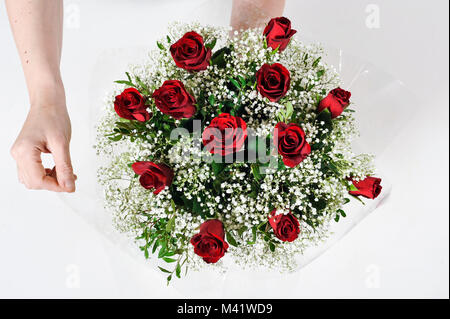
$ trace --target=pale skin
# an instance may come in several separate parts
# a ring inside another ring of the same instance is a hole
[[[238,31],[257,27],[264,27],[271,18],[282,16],[285,6],[285,0],[233,0],[232,5],[231,25],[233,29]]]
[[[29,95],[29,112],[21,131],[11,149],[11,153],[16,162],[19,181],[29,189],[46,190],[57,192],[74,192],[76,177],[73,172],[70,154],[71,125],[66,105],[65,91],[60,72],[60,66],[62,45],[63,13],[63,0],[41,0],[37,1],[23,0],[5,0],[11,27],[24,72]],[[233,0],[231,24],[234,30],[244,29],[263,26],[273,17],[282,16],[286,0]],[[56,167],[52,169],[43,167],[41,153],[51,153]]]

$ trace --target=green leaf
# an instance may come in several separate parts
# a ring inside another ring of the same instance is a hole
[[[168,43],[170,44],[171,43],[171,39],[167,34],[167,37],[166,38]]]
[[[340,174],[340,172],[338,168],[334,163],[330,161],[326,164],[329,169],[336,175],[339,176]]]
[[[317,58],[313,63],[312,66],[314,68],[318,66],[319,62],[320,62],[322,57]]]
[[[174,214],[168,222],[166,226],[166,232],[169,233],[172,231],[175,225],[175,216]]]
[[[205,44],[205,47],[211,49],[211,50],[215,47],[217,40],[215,37],[210,43]]]
[[[343,217],[346,217],[346,215],[345,211],[344,211],[341,209],[340,208],[337,212]]]
[[[350,191],[359,191],[359,190],[354,184],[350,184],[350,185],[348,189]]]
[[[178,261],[176,259],[165,257],[163,257],[163,260],[168,263],[172,263]]]
[[[311,195],[309,196],[311,203],[311,205],[315,208],[320,211],[325,209],[327,205],[327,201],[325,199],[321,198],[318,199],[318,201],[315,201],[315,199],[313,195]]]
[[[252,164],[251,167],[254,178],[259,181],[260,180],[262,179],[262,175],[260,173],[259,166],[256,164]]]
[[[271,52],[270,55],[273,56],[279,51],[280,46],[279,46]]]
[[[213,171],[215,175],[216,176],[217,176],[222,173],[226,166],[226,164],[224,163],[217,163],[213,161],[211,164]]]
[[[131,77],[129,73],[130,72],[125,72],[125,73],[127,77],[129,82],[133,82]]]
[[[177,263],[176,270],[176,275],[179,279],[180,277],[181,271],[181,267],[180,263]]]
[[[159,239],[157,239],[153,245],[152,252],[152,254],[154,254],[159,245]]]
[[[238,78],[240,82],[242,88],[244,88],[246,85],[246,80],[240,75],[238,75]]]
[[[174,251],[170,252],[168,252],[164,255],[167,257],[170,257],[175,255],[177,253]]]
[[[290,102],[289,101],[286,105],[285,119],[286,121],[290,119],[292,115],[294,110],[293,107],[292,103]]]
[[[135,87],[135,85],[130,81],[123,80],[119,80],[117,81],[113,81],[118,84],[123,84],[133,87]]]
[[[165,256],[166,248],[167,243],[166,242],[162,242],[161,245],[161,247],[158,253],[158,258],[161,258]]]
[[[164,50],[165,50],[165,48],[162,44],[157,41],[158,42],[156,42],[159,49]]]
[[[136,80],[142,89],[147,90],[147,87],[140,78],[141,77],[136,76]],[[143,91],[142,93],[144,93]]]
[[[339,222],[340,216],[338,213],[335,217],[335,221],[338,222]]]
[[[225,57],[231,53],[232,49],[229,47],[225,47],[215,52],[211,58],[211,65],[215,65],[220,68],[225,68],[227,63]]]
[[[233,78],[230,78],[231,83],[238,89],[240,90],[241,88],[240,84]]]
[[[330,134],[333,129],[333,125],[330,111],[327,108],[320,113],[318,115],[316,121],[319,122],[317,123],[324,122],[323,128],[328,130],[327,134],[322,134],[320,137],[319,135],[319,139],[323,139],[329,134]]]
[[[238,228],[238,232],[237,230],[239,236],[242,237],[243,233],[248,229],[247,226],[242,226],[239,230]]]
[[[238,245],[236,241],[233,236],[232,236],[230,232],[227,231],[226,234],[226,238],[228,243],[233,246],[237,247]]]
[[[171,273],[172,272],[159,266],[157,267],[163,272],[167,273]]]
[[[112,141],[119,141],[123,138],[122,137],[121,135],[117,135],[117,136],[110,137],[108,138]]]
[[[325,70],[319,70],[317,73],[317,77],[320,79],[325,73]]]
[[[249,245],[252,245],[256,243],[257,227],[258,226],[253,226],[252,229],[252,241],[246,243]]]
[[[215,97],[214,95],[210,95],[209,98],[209,102],[211,106],[214,106],[215,104]]]
[[[275,251],[275,246],[273,242],[271,242],[269,243],[269,247],[272,253],[273,252]]]

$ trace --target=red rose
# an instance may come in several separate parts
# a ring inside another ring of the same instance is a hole
[[[209,66],[209,62],[211,58],[211,49],[207,49],[204,45],[203,37],[197,33],[193,31],[187,33],[179,40],[170,47],[170,51],[173,58],[177,66],[186,70],[191,71],[198,71],[205,70]]]
[[[285,96],[290,87],[290,72],[282,65],[278,63],[275,63],[271,65],[265,64],[258,70],[256,74],[257,84],[257,89],[263,96],[268,98],[271,102],[275,102],[279,100]]]
[[[145,104],[145,100],[143,96],[134,88],[129,88],[124,90],[121,94],[115,97],[114,108],[117,114],[121,117],[130,120],[137,120],[143,122],[148,121],[151,117],[147,110],[147,106]]]
[[[339,116],[350,103],[351,93],[340,88],[336,88],[331,91],[319,104],[318,111],[319,113],[326,109],[330,111],[332,119]]]
[[[280,52],[284,50],[290,42],[290,38],[298,31],[291,29],[291,22],[288,18],[282,17],[277,17],[279,18],[274,18],[270,20],[268,24],[265,28],[263,33],[266,37],[267,45],[274,50],[279,47]]]
[[[381,183],[381,179],[379,178],[367,176],[364,180],[359,181],[351,180],[353,184],[358,190],[356,191],[350,191],[349,194],[356,196],[362,196],[371,199],[375,199],[380,193],[382,189]]]
[[[217,117],[215,117],[204,131],[202,137],[204,145],[209,152],[213,154],[220,154],[223,156],[233,153],[241,149],[247,136],[247,126],[245,122],[242,118],[233,116],[227,113],[222,113]]]
[[[203,257],[203,260],[208,263],[216,263],[219,259],[223,257],[229,247],[228,243],[224,241],[225,235],[223,224],[220,220],[215,219],[206,221],[200,226],[200,232],[192,237],[190,242],[194,247],[194,252],[201,257]]]
[[[295,240],[298,236],[300,232],[300,227],[299,222],[295,216],[290,212],[286,215],[282,214],[276,214],[277,210],[275,208],[270,214],[269,219],[269,223],[273,230],[276,237],[283,241],[291,242]]]
[[[178,120],[184,118],[190,118],[196,113],[196,109],[195,105],[196,101],[194,97],[187,92],[182,82],[175,80],[171,80],[169,81],[165,81],[161,87],[154,92],[152,96],[158,109],[163,113],[173,117]]]
[[[167,165],[163,164],[156,164],[152,162],[142,161],[144,162],[137,162],[132,165],[132,168],[137,175],[141,175],[139,180],[142,186],[147,189],[155,189],[153,193],[156,195],[160,193],[166,186],[170,186],[172,182],[174,176],[173,172]]]
[[[287,124],[280,122],[275,126],[274,139],[274,143],[278,150],[277,152],[283,156],[283,161],[285,165],[292,168],[296,166],[306,158],[311,152],[311,148],[309,144],[305,138],[305,134],[302,128],[298,125],[294,123]]]

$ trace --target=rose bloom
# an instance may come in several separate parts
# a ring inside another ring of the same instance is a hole
[[[288,18],[282,17],[277,17],[279,18],[274,18],[270,20],[268,24],[265,28],[263,33],[266,37],[267,45],[273,49],[279,48],[279,52],[284,51],[289,43],[291,38],[297,31],[292,29],[291,28],[291,22]]]
[[[189,71],[201,71],[206,69],[209,65],[211,57],[211,49],[207,49],[204,45],[203,37],[197,33],[193,31],[187,33],[179,40],[170,47],[170,51],[174,61],[178,67],[182,68]]]
[[[290,212],[286,215],[282,214],[276,214],[277,210],[275,208],[270,214],[269,219],[269,223],[273,230],[276,237],[281,240],[287,242],[291,242],[295,240],[298,236],[300,232],[300,227],[299,222],[295,216]]]
[[[247,125],[242,118],[233,116],[227,113],[222,113],[213,119],[208,127],[204,131],[202,135],[203,144],[208,151],[213,154],[220,154],[223,156],[234,153],[242,148],[247,137]]]
[[[282,65],[278,63],[275,63],[271,65],[265,64],[258,70],[256,74],[257,84],[257,89],[261,95],[268,98],[272,102],[276,102],[285,96],[290,87],[290,72]]]
[[[381,179],[379,178],[367,176],[364,180],[359,181],[351,180],[353,184],[358,190],[359,191],[350,191],[349,193],[352,195],[357,196],[361,196],[365,197],[369,199],[375,199],[380,193],[382,189],[381,183]]]
[[[162,86],[154,92],[152,96],[158,109],[163,113],[173,117],[178,120],[184,118],[190,118],[196,113],[195,98],[187,92],[182,82],[175,80],[170,80],[164,82]]]
[[[344,110],[350,103],[351,93],[340,88],[333,89],[319,104],[318,109],[319,113],[326,109],[330,111],[332,118],[335,118],[342,114]]]
[[[140,176],[139,182],[144,188],[149,189],[155,189],[153,193],[156,195],[160,193],[167,186],[171,186],[174,175],[173,171],[165,164],[158,164],[151,162],[145,161],[133,163],[132,168],[135,173]]]
[[[298,125],[294,123],[287,124],[280,122],[275,126],[274,139],[274,143],[277,148],[279,154],[282,155],[284,164],[289,167],[295,167],[307,157],[311,152],[311,148],[309,144],[306,140],[305,134],[302,128]]]
[[[121,117],[130,120],[137,120],[143,122],[148,121],[151,116],[148,112],[144,97],[140,93],[139,91],[134,88],[129,88],[124,90],[121,94],[115,97],[114,108],[117,114]]]
[[[223,257],[229,247],[228,243],[224,241],[225,235],[224,228],[222,222],[216,219],[208,220],[201,224],[199,233],[195,235],[191,238],[191,243],[194,247],[194,252],[201,257],[203,257],[203,260],[208,263],[216,263],[219,259]]]

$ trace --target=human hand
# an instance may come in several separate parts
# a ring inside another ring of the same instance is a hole
[[[11,153],[17,164],[18,175],[19,181],[25,185],[28,189],[44,190],[48,190],[56,192],[74,192],[76,176],[73,173],[70,155],[69,145],[71,137],[71,128],[70,119],[64,102],[63,105],[50,103],[46,103],[41,105],[33,105],[30,109],[29,113],[20,133],[11,149]],[[44,168],[41,158],[41,153],[51,153],[53,157],[55,165],[55,169]]]

